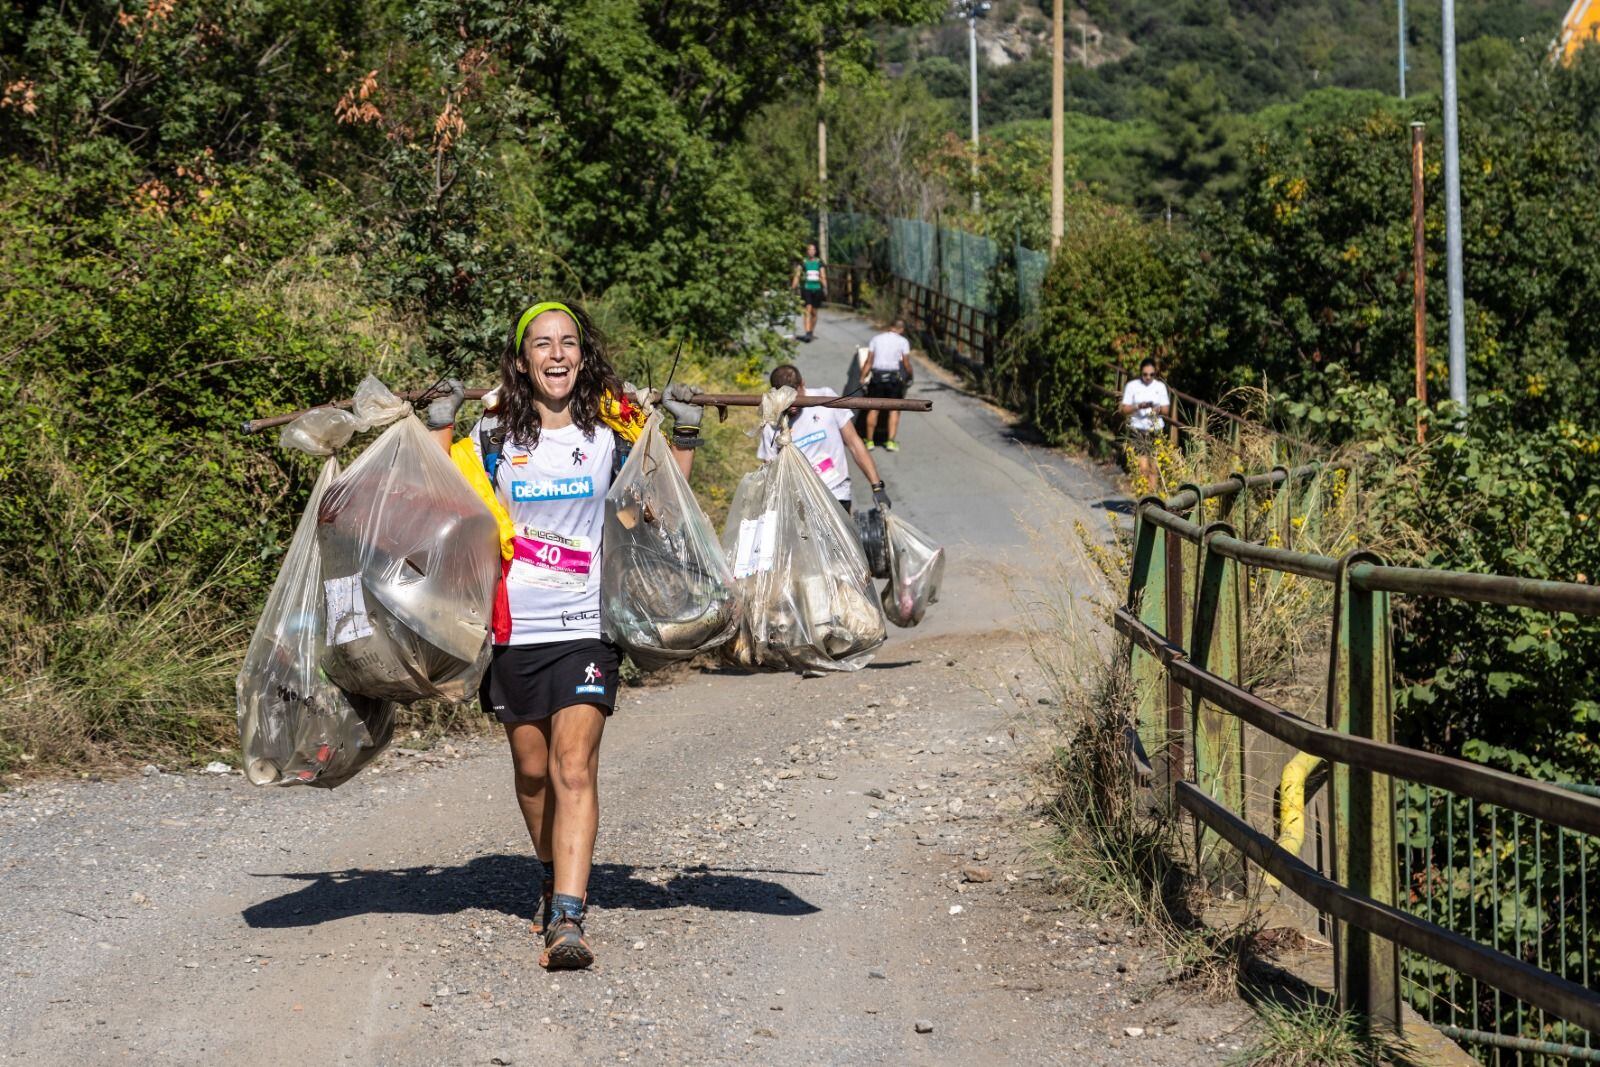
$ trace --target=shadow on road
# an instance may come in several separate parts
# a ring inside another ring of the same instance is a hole
[[[426,866],[395,869],[350,869],[334,871],[254,875],[305,882],[301,887],[243,909],[242,916],[250,928],[267,929],[311,926],[355,915],[376,914],[445,915],[473,908],[488,908],[528,920],[534,919],[540,870],[532,856],[502,854],[480,857],[455,867]],[[775,873],[820,876],[822,871],[762,871],[700,867],[684,868],[658,884],[636,876],[636,865],[601,863],[593,866],[589,902],[608,909],[652,910],[692,905],[710,910],[788,916],[815,914],[821,910],[776,882],[745,876],[749,873]]]

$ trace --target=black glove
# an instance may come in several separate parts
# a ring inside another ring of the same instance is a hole
[[[884,482],[880,481],[871,485],[872,494],[876,505],[886,510],[891,508],[891,500],[885,488]]]
[[[454,425],[457,414],[464,400],[465,388],[463,382],[458,379],[450,379],[440,384],[448,391],[429,402],[424,421],[428,430],[439,430],[448,428]]]
[[[700,387],[683,383],[677,383],[668,387],[661,404],[673,418],[675,424],[672,436],[676,445],[687,448],[697,446],[700,442],[699,431],[704,412],[703,405],[689,402],[703,391]]]

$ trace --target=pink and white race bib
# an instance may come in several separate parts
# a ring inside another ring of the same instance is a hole
[[[566,536],[525,526],[513,540],[513,560],[507,576],[508,583],[555,589],[582,589],[587,585],[593,562],[592,539],[576,536]]]

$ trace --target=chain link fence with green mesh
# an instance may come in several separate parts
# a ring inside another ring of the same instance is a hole
[[[1049,260],[1047,255],[1013,241],[1009,250],[993,238],[916,219],[896,218],[885,220],[857,212],[829,212],[829,259],[836,263],[869,265],[948,296],[960,303],[991,314],[999,313],[1000,295],[1011,286],[1000,276],[1014,270],[1017,312],[1024,317],[1038,309],[1040,289]]]

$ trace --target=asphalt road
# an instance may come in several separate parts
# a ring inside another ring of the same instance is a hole
[[[1033,764],[1051,731],[1046,683],[1017,636],[1005,574],[1038,572],[1034,514],[1099,522],[1114,489],[1094,468],[1021,445],[992,411],[924,367],[915,390],[936,400],[934,414],[906,417],[899,454],[877,452],[901,513],[950,546],[946,595],[921,629],[895,632],[869,669],[819,678],[688,670],[625,694],[601,754],[603,812],[589,928],[600,962],[588,973],[545,974],[527,926],[537,892],[536,867],[512,799],[504,742],[489,734],[422,751],[400,747],[339,790],[253,789],[237,775],[149,772],[107,782],[36,783],[0,797],[0,1059],[33,1064],[101,1062],[462,1064],[609,1063],[1218,1063],[1239,1045],[1240,1010],[1192,998],[1165,983],[1159,951],[1113,923],[1074,912],[1052,886]],[[839,372],[867,331],[860,321],[829,313],[817,341],[800,352],[805,373]]]

